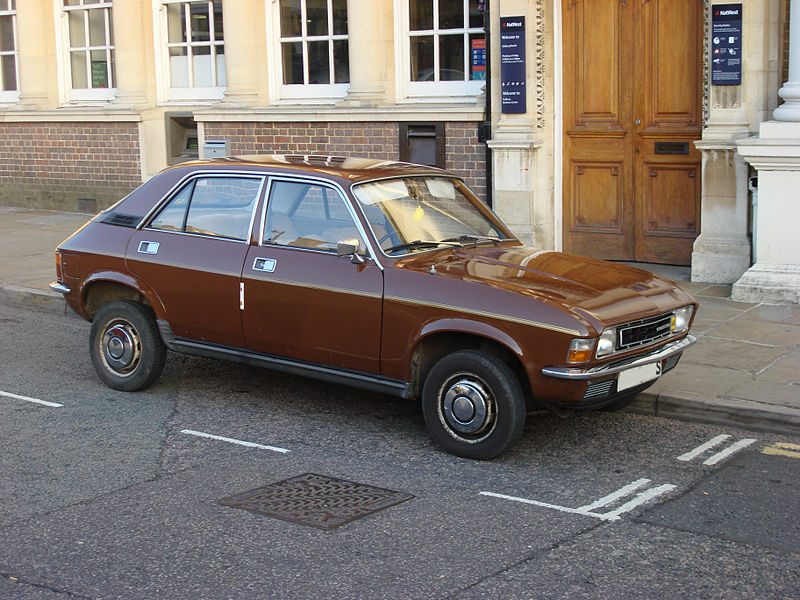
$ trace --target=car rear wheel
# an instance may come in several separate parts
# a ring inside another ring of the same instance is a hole
[[[523,392],[519,382],[510,367],[498,358],[483,352],[474,350],[462,350],[446,356],[435,364],[428,375],[423,386],[422,403],[424,418],[430,434],[436,443],[444,450],[458,456],[476,459],[491,459],[506,451],[516,443],[521,436],[525,421],[526,409]]]
[[[93,365],[96,371],[105,384],[116,390],[131,392],[147,388],[158,378],[162,371],[166,360],[166,349],[160,337],[152,310],[144,305],[130,301],[116,301],[106,305],[99,310],[93,321],[90,337],[90,352]]]

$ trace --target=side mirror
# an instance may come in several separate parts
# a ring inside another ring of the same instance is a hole
[[[360,241],[354,237],[350,239],[345,239],[337,241],[337,248],[336,250],[337,256],[345,256],[350,257],[353,264],[361,264],[365,262],[365,259],[360,255],[361,249]]]

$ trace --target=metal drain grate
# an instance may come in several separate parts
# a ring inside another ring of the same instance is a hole
[[[220,505],[240,509],[283,520],[328,530],[413,498],[410,494],[402,493],[345,480],[309,473],[219,500]]]

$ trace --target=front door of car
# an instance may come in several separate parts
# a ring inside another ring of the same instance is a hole
[[[247,252],[254,212],[265,180],[264,176],[232,175],[199,175],[184,184],[140,231],[136,232],[129,243],[126,255],[129,269],[154,289],[162,301],[170,327],[177,337],[240,348],[244,345],[241,327],[240,293],[241,273]]]
[[[378,374],[380,370],[379,354],[382,311],[383,276],[380,267],[371,260],[355,263],[350,258],[336,255],[337,241],[345,239],[357,239],[366,248],[349,203],[336,188],[319,182],[274,178],[271,183],[258,245],[251,246],[242,273],[244,288],[243,330],[247,348],[257,352],[318,364]]]

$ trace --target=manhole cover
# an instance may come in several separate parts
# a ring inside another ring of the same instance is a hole
[[[219,500],[219,504],[321,529],[331,529],[413,498],[411,495],[345,480],[308,473],[292,478]]]

